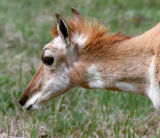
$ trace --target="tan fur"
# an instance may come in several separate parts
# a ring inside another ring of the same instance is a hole
[[[111,90],[122,91],[116,84],[118,82],[123,82],[131,84],[135,89],[129,92],[134,92],[142,95],[146,95],[146,90],[149,85],[149,81],[148,72],[149,68],[153,55],[156,55],[156,70],[155,72],[156,76],[156,80],[159,85],[160,67],[160,24],[159,24],[150,30],[141,35],[132,38],[128,36],[123,35],[119,33],[117,34],[113,34],[109,33],[107,28],[99,24],[97,21],[85,20],[79,19],[76,15],[74,17],[66,21],[69,28],[70,41],[72,41],[71,37],[72,38],[75,33],[81,34],[85,34],[87,36],[87,40],[85,44],[81,49],[82,50],[78,50],[77,45],[73,42],[74,49],[72,53],[75,60],[69,60],[67,56],[69,56],[62,50],[60,56],[59,60],[58,65],[65,63],[69,69],[69,74],[70,82],[66,90],[72,87],[79,87],[90,88],[87,78],[87,68],[94,64],[97,68],[101,78],[104,83],[104,88]],[[27,88],[25,92],[23,98],[29,93],[33,93],[38,90],[37,88],[41,89],[42,84],[45,83],[46,76],[53,73],[45,68],[43,63],[35,76]],[[53,37],[58,37],[57,25],[56,23],[52,30]],[[60,55],[58,49],[50,50],[58,55]],[[52,45],[50,48],[52,49]],[[32,90],[35,88],[36,90]]]
[[[148,84],[148,76],[147,72],[149,65],[151,61],[150,57],[156,53],[156,47],[150,45],[151,41],[154,45],[153,38],[155,39],[157,33],[152,30],[156,31],[159,25],[147,32],[142,35],[135,37],[131,38],[127,36],[120,34],[116,34],[114,35],[109,33],[107,29],[103,26],[99,25],[98,22],[94,22],[94,23],[77,20],[71,20],[69,19],[67,23],[71,29],[71,34],[74,34],[76,32],[87,34],[88,38],[89,38],[85,45],[81,51],[80,55],[80,59],[75,69],[72,69],[70,74],[71,82],[72,83],[82,87],[89,88],[88,83],[85,78],[86,72],[86,68],[91,64],[95,63],[98,67],[99,71],[102,75],[102,77],[105,82],[105,88],[112,90],[116,90],[120,91],[115,85],[115,81],[124,81],[130,83],[137,88],[139,94],[145,95],[145,90]]]

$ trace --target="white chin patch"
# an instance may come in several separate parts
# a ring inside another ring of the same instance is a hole
[[[36,110],[40,109],[40,105],[36,104],[32,105],[33,106],[29,109],[32,110]]]

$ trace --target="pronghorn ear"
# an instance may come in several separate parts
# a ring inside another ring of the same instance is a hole
[[[81,20],[82,20],[82,16],[80,14],[76,9],[72,7],[71,10],[73,14],[73,16]]]
[[[57,13],[55,15],[57,19],[57,27],[58,33],[64,42],[66,43],[67,47],[70,46],[69,32],[69,28],[65,20]]]

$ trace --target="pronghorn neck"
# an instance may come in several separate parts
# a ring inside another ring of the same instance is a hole
[[[146,71],[151,61],[151,55],[149,59],[148,57],[148,53],[147,55],[144,54],[137,56],[139,52],[134,49],[132,50],[130,49],[127,50],[120,53],[118,47],[124,47],[130,43],[132,43],[131,40],[127,40],[126,42],[122,43],[117,43],[115,47],[117,47],[117,53],[115,48],[114,50],[115,51],[111,53],[117,55],[111,55],[108,57],[103,55],[105,54],[101,53],[100,52],[99,59],[95,57],[95,61],[93,57],[90,60],[89,56],[87,62],[87,57],[85,60],[75,64],[75,68],[71,72],[71,77],[76,85],[81,86],[79,87],[92,88],[90,89],[97,88],[103,88],[111,90],[121,91],[132,92],[141,94],[145,95],[145,90],[147,86],[147,73]],[[134,51],[134,53],[129,54],[129,52],[133,52]]]
[[[75,64],[75,71],[73,68],[71,71],[71,80],[73,80],[75,85],[82,87],[89,88],[103,88],[111,90],[120,91],[131,92],[143,95],[148,95],[151,100],[156,98],[158,92],[156,92],[155,95],[150,94],[153,89],[155,91],[159,89],[159,87],[157,84],[157,88],[152,89],[156,84],[154,78],[151,78],[151,76],[155,75],[155,63],[156,52],[155,45],[158,45],[156,39],[157,35],[156,30],[157,26],[160,30],[160,25],[158,25],[147,32],[139,36],[119,42],[113,43],[113,45],[103,45],[101,49],[96,49],[96,51],[90,53],[90,52],[83,56],[80,62]],[[94,44],[91,46],[94,47]]]

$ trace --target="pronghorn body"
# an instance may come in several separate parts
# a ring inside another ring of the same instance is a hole
[[[130,92],[148,96],[156,108],[160,109],[160,92],[159,85],[160,57],[159,53],[160,49],[160,23],[152,29],[141,35],[133,38],[119,34],[110,34],[107,29],[96,22],[85,21],[74,8],[73,10],[74,16],[73,18],[66,21],[56,13],[58,23],[56,25],[52,30],[54,38],[51,42],[44,47],[44,53],[42,57],[42,63],[39,69],[33,79],[27,87],[20,102],[24,109],[37,109],[43,103],[54,97],[62,94],[73,87],[80,87],[92,89],[95,88],[99,88],[120,91]]]

